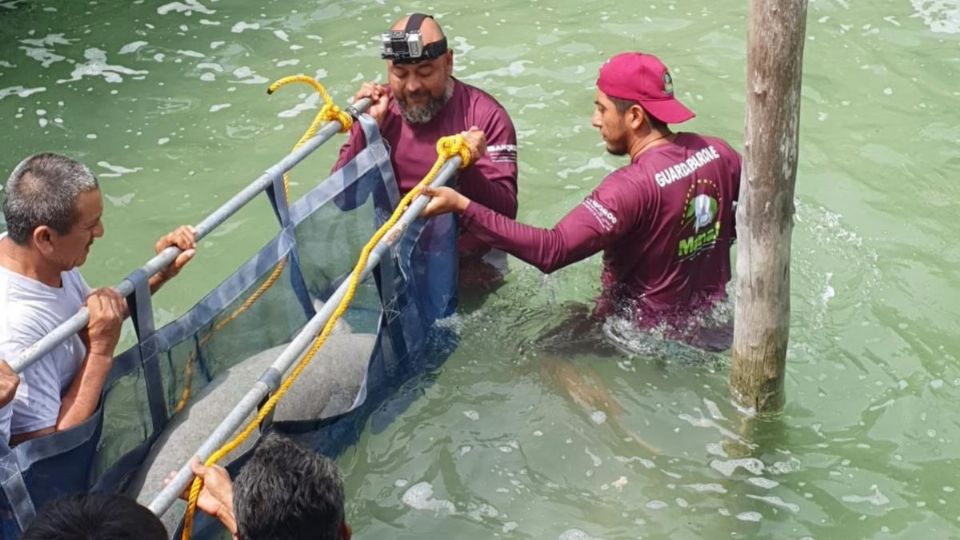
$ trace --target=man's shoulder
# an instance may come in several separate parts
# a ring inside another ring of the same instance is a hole
[[[720,152],[735,155],[739,157],[739,153],[725,140],[719,137],[688,132],[681,133],[683,144],[689,148],[697,149],[710,147],[712,146]]]
[[[500,102],[488,92],[470,84],[464,82],[457,79],[456,82],[462,86],[467,100],[473,107],[491,112],[503,112],[504,115],[509,116],[506,110]]]

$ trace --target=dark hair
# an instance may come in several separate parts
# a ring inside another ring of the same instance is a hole
[[[22,536],[20,540],[168,540],[168,534],[163,524],[150,510],[123,496],[111,494],[84,494],[64,497],[47,504],[30,524]]]
[[[77,218],[76,200],[79,195],[98,188],[97,180],[86,166],[68,157],[51,153],[43,153],[26,158],[14,170],[6,183],[3,211],[9,237],[17,244],[24,245],[37,227],[45,225],[62,234],[67,234],[75,223]]]
[[[639,103],[635,101],[612,97],[608,98],[614,103],[616,111],[622,116],[633,106],[638,106],[642,109],[645,118],[653,131],[666,131],[668,128],[667,124],[655,117],[650,113]]]
[[[340,536],[345,517],[344,510],[343,482],[338,467],[329,459],[315,452],[305,449],[288,439],[274,434],[269,434],[262,441],[247,464],[242,469],[234,482],[234,505],[238,537],[243,540],[296,540],[306,538],[321,540],[338,540]]]

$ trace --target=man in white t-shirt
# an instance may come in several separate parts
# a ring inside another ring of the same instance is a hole
[[[97,181],[87,167],[67,157],[55,154],[38,154],[20,162],[6,183],[3,209],[8,232],[0,237],[0,358],[15,358],[86,305],[90,313],[89,323],[84,330],[68,339],[23,371],[13,401],[0,410],[0,443],[9,440],[11,445],[78,425],[96,411],[127,309],[124,299],[111,288],[90,290],[77,269],[85,262],[93,241],[105,233],[101,220],[103,205]],[[158,252],[170,246],[178,246],[183,252],[171,265],[150,279],[151,290],[155,291],[185,265],[196,251],[193,227],[184,226],[161,238],[155,246]]]

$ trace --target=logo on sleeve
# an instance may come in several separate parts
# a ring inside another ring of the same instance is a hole
[[[494,145],[487,147],[487,153],[493,162],[504,162],[517,163],[517,146],[510,144],[500,144],[498,145]]]
[[[612,231],[618,221],[615,215],[598,201],[592,198],[586,198],[583,203],[584,207],[591,213],[605,231]]]
[[[717,185],[711,180],[700,179],[688,190],[684,206],[685,210],[681,222],[682,235],[678,247],[678,257],[682,260],[692,259],[714,247],[719,236],[721,224],[720,209],[722,202]]]

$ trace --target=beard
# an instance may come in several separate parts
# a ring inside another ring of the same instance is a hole
[[[421,105],[416,105],[409,102],[406,98],[396,98],[403,118],[410,124],[424,124],[432,120],[443,107],[448,103],[452,96],[454,88],[452,80],[445,88],[442,94],[435,97],[426,92],[417,95],[427,95],[427,101]]]
[[[616,156],[623,156],[628,154],[628,151],[626,145],[622,143],[612,143],[608,141],[606,143],[606,149],[609,154]]]

